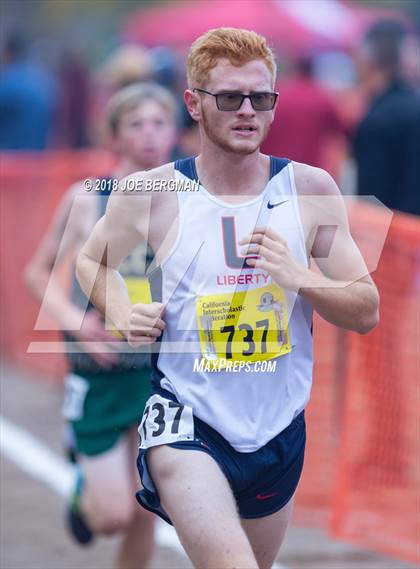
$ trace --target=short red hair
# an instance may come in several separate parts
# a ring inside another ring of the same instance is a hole
[[[234,28],[218,28],[210,30],[195,40],[191,47],[187,61],[187,78],[189,88],[200,87],[205,87],[209,77],[209,73],[217,64],[220,59],[225,58],[229,60],[232,65],[240,66],[258,58],[264,61],[273,77],[273,84],[276,77],[276,64],[273,52],[268,45],[265,38],[253,31]]]

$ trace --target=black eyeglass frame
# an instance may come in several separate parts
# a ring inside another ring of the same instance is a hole
[[[227,91],[219,93],[212,93],[206,90],[199,88],[193,88],[192,91],[195,92],[201,92],[212,96],[216,98],[216,105],[218,110],[222,111],[233,112],[238,111],[241,107],[245,99],[248,98],[250,101],[251,105],[254,110],[262,112],[269,111],[273,110],[277,100],[279,93],[275,92],[256,92],[246,95],[242,93],[234,92]],[[219,103],[219,95],[237,95],[241,97],[240,103],[238,107],[233,109],[226,109],[220,108]],[[273,103],[271,107],[267,109],[261,109],[255,108],[253,100],[254,95],[260,95],[262,94],[268,94],[273,96]]]

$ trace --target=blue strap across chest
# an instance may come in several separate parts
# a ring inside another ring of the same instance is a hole
[[[194,181],[199,182],[195,164],[195,156],[191,156],[183,159],[176,160],[174,165],[175,169],[188,178]],[[287,166],[290,161],[289,159],[285,158],[270,156],[270,179],[276,175]]]

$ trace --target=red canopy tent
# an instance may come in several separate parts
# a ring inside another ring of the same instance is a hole
[[[162,45],[181,48],[188,46],[200,35],[209,29],[224,26],[252,29],[266,36],[271,44],[291,52],[332,48],[348,48],[356,41],[371,22],[379,17],[391,16],[401,18],[401,14],[388,10],[381,10],[363,7],[354,3],[337,0],[180,0],[167,3],[141,10],[131,15],[123,30],[124,40],[150,46]]]

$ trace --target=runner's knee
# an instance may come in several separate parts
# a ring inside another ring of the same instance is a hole
[[[105,535],[112,535],[112,534],[126,531],[132,525],[136,511],[136,505],[133,499],[133,505],[129,502],[120,502],[118,505],[114,500],[108,504],[102,504],[95,509],[95,526],[97,531]]]
[[[101,515],[98,519],[96,526],[98,532],[108,536],[113,534],[127,531],[131,524],[133,519],[133,516],[126,513],[116,512],[108,512],[104,515]]]

